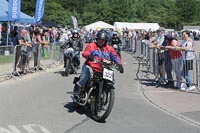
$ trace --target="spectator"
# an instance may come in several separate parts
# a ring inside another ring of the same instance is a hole
[[[69,38],[66,30],[64,29],[63,28],[62,32],[59,42],[66,42]],[[71,32],[70,31],[70,33],[71,33]]]
[[[8,37],[7,32],[7,25],[8,24],[4,23],[2,25],[1,37],[0,40],[1,44],[0,42],[1,46],[6,46],[7,44],[7,35]]]
[[[32,54],[32,50],[33,48],[31,43],[32,43],[30,32],[29,33],[28,29],[25,37],[26,42],[30,43],[31,45],[31,47],[27,47],[27,60],[25,68],[26,68],[27,72],[31,72],[29,70],[29,65],[31,58]]]
[[[49,41],[50,43],[49,35],[48,34],[48,30],[44,29],[43,30],[42,39],[43,43],[42,48],[42,55],[44,58],[48,58],[48,54],[50,50]]]
[[[176,79],[177,81],[176,86],[179,90],[181,87],[181,83],[182,81],[181,74],[183,66],[182,52],[181,54],[181,52],[176,50],[177,47],[181,45],[178,44],[178,40],[174,38],[170,35],[165,35],[165,39],[168,43],[168,45],[167,46],[163,46],[159,47],[162,49],[165,48],[163,49],[168,49],[169,53],[169,57],[170,57],[172,63],[172,67],[176,75]]]
[[[24,71],[26,60],[27,54],[26,56],[27,50],[27,46],[31,47],[31,44],[27,42],[26,41],[25,39],[27,32],[25,29],[22,29],[20,33],[21,34],[19,34],[15,37],[13,42],[14,46],[16,46],[15,62],[14,67],[14,73],[16,76],[16,67],[18,63],[19,58],[19,54],[21,56],[21,60],[20,61],[19,66],[21,70],[20,74],[23,74],[24,72]],[[19,47],[20,46],[22,47]]]
[[[59,39],[60,45],[62,45],[68,41],[69,37],[70,35],[71,37],[71,31],[62,30],[62,34],[60,40]],[[59,53],[58,60],[61,64],[63,61],[64,49],[60,48],[59,49],[60,52]]]
[[[12,32],[11,31],[12,38],[15,38],[18,34],[18,27],[16,26],[14,26],[14,28]]]
[[[55,38],[56,42],[60,42],[59,41],[61,37],[61,29],[59,28],[56,33],[56,38],[55,36],[56,40]]]
[[[160,45],[161,47],[164,41],[164,33],[165,29],[162,27],[160,27],[157,31],[157,37],[153,40],[151,40],[150,47],[151,48],[155,48],[159,49],[157,51],[158,55],[157,53],[158,61],[158,72],[160,76],[160,81],[164,81],[165,77],[164,61],[165,56],[164,54],[164,50],[162,49],[160,49]]]
[[[53,28],[49,28],[49,31],[50,43],[53,43],[54,41],[54,29]]]
[[[189,71],[192,70],[193,70],[193,61],[195,56],[194,55],[193,49],[194,51],[193,41],[190,37],[190,35],[189,31],[183,31],[182,34],[182,36],[184,40],[181,45],[181,47],[177,47],[177,50],[181,50],[183,55],[183,65],[182,76],[185,78],[186,82],[186,86],[182,85],[181,86],[181,90],[186,91],[190,91],[195,89],[196,87],[192,85],[192,82]]]
[[[151,32],[150,35],[150,43],[154,42],[156,38],[156,33],[155,32]]]
[[[40,51],[39,50],[40,44],[44,44],[41,37],[40,30],[38,29],[37,28],[34,32],[34,40],[33,38],[34,42],[34,66],[35,70],[40,69],[38,70],[43,70],[43,68],[41,68],[41,67],[38,61],[39,61],[38,58],[40,55]]]

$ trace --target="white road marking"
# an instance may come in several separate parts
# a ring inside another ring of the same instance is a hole
[[[13,125],[9,125],[8,128],[10,129],[7,129],[0,127],[0,133],[21,133],[21,131],[20,131]]]
[[[36,133],[33,128],[39,127],[40,130],[44,133],[51,133],[48,129],[40,125],[36,124],[31,124],[27,125],[23,125],[23,128],[29,132],[27,133]]]
[[[38,133],[33,129],[35,128],[39,128],[42,133],[51,133],[48,129],[40,125],[36,124],[29,124],[21,126],[28,132],[26,133]],[[0,127],[0,133],[22,133],[16,126],[12,125],[8,125],[8,128],[7,129],[2,127]]]
[[[36,130],[35,132],[33,128],[35,125],[34,124],[31,124],[27,125],[23,125],[23,128],[29,133],[36,133]]]

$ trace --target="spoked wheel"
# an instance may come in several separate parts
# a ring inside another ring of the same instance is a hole
[[[102,92],[101,100],[97,100],[99,99],[95,96],[92,101],[91,106],[91,115],[92,119],[94,119],[96,121],[100,122],[104,122],[105,120],[109,115],[110,114],[113,107],[114,103],[115,96],[114,89],[107,89]]]
[[[66,60],[65,69],[65,76],[68,76],[69,74],[69,69],[70,65],[69,62],[70,64],[69,59]]]
[[[73,66],[72,70],[73,68],[73,73],[76,74],[77,74],[77,70],[81,67],[79,67],[80,65],[80,61],[76,58],[74,58],[73,61]]]

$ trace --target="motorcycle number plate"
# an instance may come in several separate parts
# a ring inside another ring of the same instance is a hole
[[[108,80],[113,81],[114,72],[111,70],[104,68],[103,71],[103,78]]]

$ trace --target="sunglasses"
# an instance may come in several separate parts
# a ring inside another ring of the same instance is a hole
[[[104,39],[98,39],[98,41],[107,41]]]

